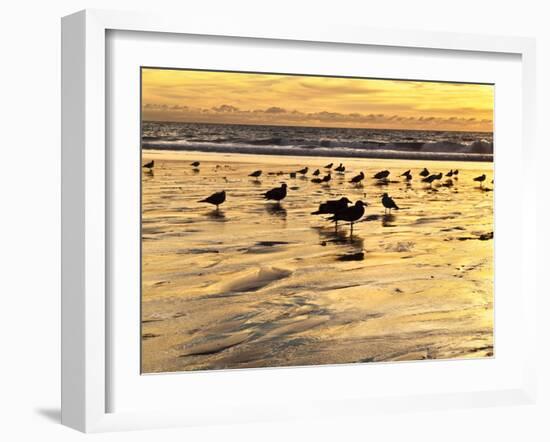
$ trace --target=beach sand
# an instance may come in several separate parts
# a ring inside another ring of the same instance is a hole
[[[360,159],[154,151],[143,150],[143,162],[155,159],[154,173],[143,171],[142,208],[142,372],[147,373],[195,370],[333,364],[363,362],[493,357],[493,220],[492,163]],[[342,224],[338,230],[322,216],[311,215],[322,201],[342,197],[369,202],[363,221],[355,225],[353,238],[349,238],[349,226]],[[434,172],[461,171],[451,187],[427,187],[417,174],[424,166]],[[346,164],[346,175],[334,175],[329,187],[310,182],[311,171],[330,162]],[[280,207],[262,199],[261,194],[283,182],[289,184],[288,195]],[[197,201],[223,189],[228,197],[217,213],[214,207]],[[387,191],[401,209],[386,216],[380,198]],[[391,170],[390,183],[381,186],[371,176],[382,169]],[[362,188],[347,181],[361,170],[367,175]],[[289,178],[288,173],[306,166],[310,168],[307,178]],[[486,172],[486,190],[481,190],[472,178]],[[414,177],[410,187],[398,175],[410,168]],[[256,181],[246,175],[260,168],[264,174]],[[194,171],[189,162],[201,161],[200,171]]]

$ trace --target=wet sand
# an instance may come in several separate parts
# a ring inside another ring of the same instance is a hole
[[[146,373],[194,370],[331,364],[363,362],[493,357],[493,220],[492,163],[360,159],[149,151],[144,150],[143,161],[156,160],[153,174],[143,170],[142,279],[142,371]],[[342,197],[369,202],[364,219],[355,225],[351,240],[349,226],[342,224],[337,233],[325,216],[310,215],[322,201]],[[435,186],[431,190],[417,175],[424,166],[434,173],[457,169],[461,171],[451,187]],[[334,174],[329,186],[311,183],[311,171],[331,162],[346,164],[346,175]],[[288,195],[280,206],[262,199],[261,194],[283,182],[289,184]],[[220,190],[226,190],[228,198],[217,213],[214,206],[196,202]],[[401,209],[386,216],[380,198],[387,191]],[[390,183],[381,184],[371,176],[383,169],[391,170]],[[288,173],[306,166],[310,168],[307,178],[289,178]],[[354,186],[347,181],[362,170],[366,176],[363,186]],[[481,190],[472,178],[486,172],[486,190]],[[409,186],[398,175],[410,168],[414,179]],[[246,175],[260,168],[264,174],[257,180]],[[200,171],[192,170],[191,161],[201,161]]]

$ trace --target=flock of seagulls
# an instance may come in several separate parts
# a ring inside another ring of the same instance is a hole
[[[353,234],[353,225],[365,215],[365,209],[369,204],[359,199],[354,203],[346,197],[335,200],[329,200],[320,204],[318,209],[310,214],[315,215],[330,215],[327,219],[335,224],[335,229],[338,230],[338,221],[350,223],[350,238]],[[320,169],[315,169],[311,182],[316,184],[327,183],[332,179],[330,171],[332,170],[341,175],[345,173],[346,167],[341,163],[333,169],[334,163],[329,163],[323,167],[327,172],[322,178]],[[261,194],[266,201],[274,201],[278,204],[286,198],[288,186],[285,182],[278,187],[273,188]],[[223,189],[197,202],[206,203],[216,206],[216,211],[226,200],[226,193]],[[425,167],[419,174],[422,182],[428,184],[431,189],[433,182],[442,180],[443,172],[433,174]],[[388,193],[383,193],[381,200],[385,215],[392,211],[400,209]],[[392,172],[388,170],[381,170],[371,177],[381,183],[389,183],[388,178]],[[448,179],[446,183],[442,183],[443,186],[452,186],[452,178],[457,179],[459,172],[457,169],[448,171],[445,175]],[[362,171],[349,180],[350,184],[360,185],[365,178],[365,174]],[[294,178],[298,175],[305,177],[309,171],[308,166],[289,174],[290,178]],[[410,169],[400,175],[408,184],[413,178]],[[479,182],[480,189],[483,189],[483,184],[487,177],[483,174],[474,178],[474,182]],[[257,180],[262,176],[263,170],[252,171],[248,176]],[[155,165],[154,159],[142,166],[151,173]],[[192,170],[199,171],[200,161],[191,162]]]

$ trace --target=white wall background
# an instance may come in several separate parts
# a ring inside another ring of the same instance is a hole
[[[3,4],[0,16],[0,198],[0,439],[8,441],[30,440],[82,441],[86,436],[59,426],[60,283],[60,17],[84,8],[167,11],[184,16],[199,14],[274,21],[284,26],[285,22],[351,23],[377,27],[534,36],[538,44],[538,141],[541,152],[537,176],[531,184],[539,189],[539,273],[542,278],[547,262],[548,236],[543,224],[548,218],[545,166],[549,158],[547,129],[550,119],[547,103],[550,99],[550,15],[545,1],[529,0],[515,2],[468,0],[449,2],[438,0],[396,0],[375,2],[367,0],[308,1],[214,0],[191,1],[141,0],[60,0],[54,1],[21,0]],[[273,441],[278,440],[417,440],[428,441],[499,440],[550,441],[550,386],[549,327],[545,312],[550,308],[549,293],[540,277],[540,378],[541,398],[536,406],[371,416],[361,422],[344,420],[239,426],[94,435],[93,439],[102,441],[201,440]]]

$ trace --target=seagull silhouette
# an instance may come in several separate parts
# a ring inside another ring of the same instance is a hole
[[[351,202],[347,197],[343,197],[337,200],[329,200],[324,203],[321,203],[317,211],[310,213],[313,215],[330,214],[334,214],[348,207]]]
[[[350,181],[350,183],[357,184],[358,184],[363,180],[365,176],[363,172],[361,171],[358,175],[354,176]]]
[[[308,170],[309,170],[308,167],[304,167],[304,168],[297,171],[297,173],[304,175],[307,174]]]
[[[325,164],[324,168],[329,169],[331,169],[333,167],[333,163],[330,163],[326,165]]]
[[[345,221],[350,223],[351,232],[350,233],[350,238],[353,234],[353,227],[354,223],[358,221],[365,213],[365,207],[369,204],[359,200],[352,206],[347,207],[337,212],[331,217],[327,219],[336,223],[339,221]]]
[[[399,208],[391,197],[386,193],[384,193],[381,202],[385,209],[385,214],[389,208],[390,214],[392,209],[399,210]]]
[[[483,174],[479,176],[474,178],[473,180],[480,183],[480,188],[483,188],[483,183],[486,179],[486,175],[484,174]]]
[[[321,170],[317,169],[313,172],[313,174],[311,175],[316,176],[320,175],[320,171]]]
[[[426,177],[430,175],[429,169],[425,168],[418,174],[421,176]]]
[[[198,168],[199,167],[201,163],[198,161],[194,161],[196,162],[191,163],[191,167],[192,166],[196,168]]]
[[[285,198],[287,194],[287,184],[283,183],[280,187],[274,188],[268,191],[263,194],[264,198],[268,200],[273,200],[279,202]]]
[[[204,199],[199,201],[199,202],[204,203],[208,203],[216,206],[217,211],[218,210],[220,205],[225,202],[226,198],[226,194],[225,190],[220,192],[215,193]]]
[[[147,163],[142,166],[144,168],[153,169],[154,167],[154,160],[151,160],[151,161]]]
[[[345,165],[344,167],[342,163],[340,163],[339,166],[334,169],[336,171],[341,173],[345,172]]]
[[[429,176],[422,179],[422,182],[425,182],[430,184],[430,188],[434,181],[439,180],[442,178],[443,174],[441,172],[438,174],[433,174]]]
[[[262,174],[262,170],[257,170],[248,175],[249,177],[253,177],[257,178],[261,176]]]
[[[390,172],[388,170],[384,170],[377,173],[373,176],[373,178],[378,179],[386,179],[390,174]]]

